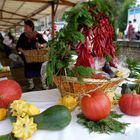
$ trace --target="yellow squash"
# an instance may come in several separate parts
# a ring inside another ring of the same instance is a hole
[[[0,108],[0,121],[4,120],[5,118],[6,120],[7,114],[7,109],[3,108]]]
[[[28,104],[28,115],[31,116],[40,114],[40,110],[35,106],[31,104]]]
[[[70,111],[73,111],[78,104],[77,98],[70,95],[62,97],[59,101],[59,104],[62,105],[66,106]]]
[[[123,78],[123,72],[122,72],[118,70],[115,72],[115,74],[116,76],[122,78]]]
[[[112,107],[118,104],[119,99],[115,92],[113,91],[109,91],[111,92],[107,92],[107,96],[109,97],[111,104]]]
[[[28,138],[32,137],[33,133],[37,130],[37,126],[36,122],[35,124],[32,116],[30,119],[28,115],[24,116],[23,118],[18,116],[16,121],[17,122],[13,123],[13,128],[12,132],[16,138],[20,138],[22,140],[26,140]]]
[[[140,79],[138,79],[134,81],[137,83],[140,84]]]

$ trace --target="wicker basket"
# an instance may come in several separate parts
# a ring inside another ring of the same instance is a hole
[[[24,50],[23,55],[24,53],[25,58],[27,63],[42,62],[48,61],[48,49],[34,49],[32,50]]]
[[[114,78],[110,80],[103,80],[95,79],[85,78],[84,77],[83,82],[78,81],[76,77],[58,76],[54,76],[54,82],[60,91],[60,92],[62,96],[62,97],[66,95],[71,95],[76,97],[80,97],[83,95],[81,94],[86,94],[88,93],[99,89],[104,91],[105,92],[112,90],[115,90],[118,86],[124,79],[122,78]]]

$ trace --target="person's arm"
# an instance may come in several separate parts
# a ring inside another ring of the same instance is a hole
[[[126,35],[128,32],[129,24],[128,24],[125,31],[126,31]]]
[[[41,34],[38,34],[38,41],[40,45],[39,44],[38,48],[45,48],[46,46],[46,42]]]
[[[24,45],[23,41],[24,37],[23,39],[23,34],[21,34],[19,38],[17,43],[16,48],[19,53],[23,53],[24,48],[23,50],[23,43]]]

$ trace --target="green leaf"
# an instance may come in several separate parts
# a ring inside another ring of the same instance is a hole
[[[48,62],[47,67],[47,80],[49,85],[51,85],[53,82],[53,72],[54,70],[51,62]]]
[[[110,62],[112,59],[113,58],[109,55],[106,55],[105,58],[106,62]]]
[[[128,58],[126,61],[128,65],[128,67],[131,71],[137,67],[138,63],[135,59],[131,58]]]
[[[94,132],[105,133],[109,134],[110,133],[124,133],[126,128],[129,124],[128,123],[124,123],[120,122],[117,120],[115,119],[122,117],[122,114],[118,114],[115,112],[110,112],[110,115],[103,119],[97,122],[92,121],[86,118],[83,114],[79,114],[77,115],[78,119],[77,123],[78,122],[81,125],[88,129],[90,133],[91,132],[94,131]]]
[[[81,77],[77,77],[77,79],[79,82],[83,82],[83,78]]]
[[[12,133],[6,135],[0,136],[0,140],[18,140],[18,139],[14,137]]]
[[[120,118],[124,115],[122,114],[117,114],[116,112],[112,111],[111,110],[110,115],[112,118]]]
[[[75,75],[84,76],[92,76],[94,71],[94,69],[89,67],[79,66],[77,68],[76,66],[73,70]]]

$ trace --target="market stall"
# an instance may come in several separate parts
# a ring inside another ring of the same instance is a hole
[[[0,128],[0,139],[43,140],[47,139],[56,140],[90,140],[94,139],[99,140],[104,140],[108,139],[115,140],[131,140],[139,136],[140,128],[140,124],[138,123],[140,120],[140,83],[136,70],[139,69],[139,65],[130,60],[129,63],[121,60],[117,53],[117,48],[113,42],[114,26],[114,19],[109,7],[110,5],[105,1],[97,0],[96,0],[78,4],[69,10],[65,12],[63,17],[67,24],[60,32],[56,33],[55,38],[48,42],[49,51],[48,55],[47,72],[46,72],[48,84],[56,83],[57,89],[47,90],[36,92],[22,93],[21,87],[16,81],[10,80],[5,80],[0,82],[0,105],[1,117]],[[128,78],[130,74],[134,78],[132,79]]]

